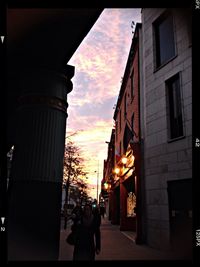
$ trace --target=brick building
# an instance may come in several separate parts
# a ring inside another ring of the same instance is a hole
[[[136,215],[135,211],[137,198],[136,191],[139,192],[136,187],[137,185],[137,181],[140,177],[139,160],[140,162],[140,149],[139,145],[140,137],[139,90],[140,83],[139,80],[139,40],[141,29],[141,24],[137,23],[134,34],[122,82],[114,114],[115,126],[115,162],[114,167],[118,167],[121,173],[113,174],[114,180],[112,191],[113,196],[112,199],[113,207],[118,207],[112,210],[118,211],[118,215],[115,215],[116,223],[120,223],[120,230],[131,230],[136,231]],[[123,157],[126,157],[127,162],[123,163]]]

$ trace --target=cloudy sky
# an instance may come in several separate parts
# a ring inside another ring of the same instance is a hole
[[[68,64],[75,66],[75,74],[72,80],[73,84],[73,90],[68,96],[68,101],[69,105],[68,109],[67,132],[67,136],[77,132],[71,138],[81,149],[82,155],[85,161],[86,170],[88,173],[88,180],[91,191],[90,195],[96,199],[97,193],[96,185],[98,177],[99,183],[99,192],[100,190],[100,183],[103,176],[103,162],[107,157],[107,145],[104,141],[109,141],[114,123],[113,124],[114,105],[116,104],[121,84],[121,80],[123,76],[133,35],[131,26],[132,20],[136,23],[141,21],[141,9],[120,8],[122,9],[104,9],[101,15],[79,47],[71,59]]]

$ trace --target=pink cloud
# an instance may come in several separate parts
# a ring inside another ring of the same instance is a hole
[[[94,108],[94,104],[102,104],[107,100],[117,98],[121,84],[121,79],[123,75],[131,43],[132,36],[131,21],[140,22],[140,9],[105,9],[102,14],[68,63],[75,66],[75,75],[72,80],[73,82],[73,90],[68,97],[69,106],[68,110],[67,129],[67,135],[77,131],[79,132],[71,138],[81,148],[83,156],[85,160],[85,169],[88,173],[88,182],[91,188],[95,187],[95,190],[91,189],[93,196],[96,197],[96,185],[97,173],[94,172],[99,170],[99,189],[101,180],[103,177],[103,162],[107,155],[107,144],[104,142],[110,140],[110,136],[113,125],[113,119],[111,114],[110,119],[103,119],[103,114],[98,114]],[[84,114],[84,107],[88,105],[88,109],[91,113]],[[112,111],[112,104],[110,104],[105,112]]]
[[[124,69],[131,43],[132,34],[131,33],[132,12],[135,10],[125,9],[105,9],[97,22],[76,52],[76,53],[69,63],[76,66],[77,77],[75,74],[74,81],[75,88],[71,95],[75,95],[75,98],[72,97],[72,104],[80,105],[91,102],[91,100],[97,103],[101,103],[105,99],[115,96],[117,96],[120,88],[120,82],[123,75]],[[84,74],[90,79],[84,92],[85,97],[79,98],[79,91],[81,91],[81,82],[79,79],[79,73]],[[121,16],[127,12],[128,16]]]

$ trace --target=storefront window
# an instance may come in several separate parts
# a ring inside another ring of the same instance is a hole
[[[135,217],[136,215],[134,211],[134,209],[136,206],[136,197],[134,193],[133,192],[129,192],[128,194],[127,201],[127,217]]]

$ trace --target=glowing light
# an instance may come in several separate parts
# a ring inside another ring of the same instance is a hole
[[[125,157],[122,158],[122,163],[125,164],[127,163],[127,158]]]
[[[108,183],[106,181],[104,184],[104,187],[107,191],[108,187]]]
[[[135,169],[130,169],[129,171],[129,175],[132,175],[134,170]]]
[[[119,168],[116,168],[115,171],[116,174],[119,174],[120,170]]]

